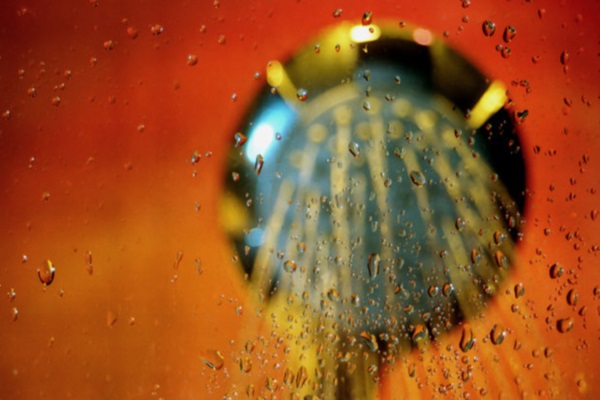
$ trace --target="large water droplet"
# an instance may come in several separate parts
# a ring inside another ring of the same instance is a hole
[[[504,338],[505,340],[506,332],[503,327],[499,324],[495,324],[492,329],[490,333],[490,338],[493,344],[495,345],[499,345],[503,342]]]
[[[558,263],[554,263],[550,268],[549,274],[552,279],[555,279],[563,275],[564,271],[564,268]]]
[[[487,20],[483,22],[482,26],[482,30],[485,36],[490,37],[495,33],[496,28],[496,24],[489,20]]]
[[[472,349],[474,345],[476,340],[473,333],[472,329],[467,329],[467,327],[464,327],[462,333],[459,345],[460,347],[463,352],[467,352]]]
[[[55,267],[50,260],[46,260],[46,261],[42,263],[42,267],[37,269],[37,273],[40,280],[45,286],[52,284],[55,276]]]
[[[379,254],[375,253],[373,253],[369,255],[368,262],[368,269],[370,279],[374,279],[378,276],[380,268],[380,258]]]
[[[565,318],[564,318],[557,321],[557,328],[560,333],[566,333],[570,331],[573,327],[574,326],[574,322],[573,318],[569,317]]]
[[[575,289],[571,289],[567,294],[566,300],[567,298],[567,303],[572,306],[576,306],[578,302],[578,293]]]
[[[426,179],[424,175],[419,171],[411,171],[409,175],[411,180],[415,186],[419,187],[423,187],[426,183]]]
[[[214,370],[219,370],[223,368],[224,364],[224,358],[220,351],[214,350],[205,350],[201,356],[200,359],[206,366]]]
[[[507,43],[508,43],[513,40],[516,35],[517,32],[515,27],[510,25],[507,25],[503,33],[503,40]]]

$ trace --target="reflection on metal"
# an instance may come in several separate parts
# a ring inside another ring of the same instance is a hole
[[[239,129],[249,138],[245,145],[231,150],[222,205],[222,223],[234,243],[256,299],[265,302],[283,336],[290,340],[289,367],[294,371],[308,371],[308,383],[297,389],[298,394],[315,394],[322,398],[365,398],[371,396],[379,363],[393,363],[397,356],[411,347],[422,348],[466,319],[474,319],[497,290],[512,261],[523,207],[524,167],[512,121],[503,106],[506,100],[503,84],[489,80],[425,29],[341,25],[327,32],[286,63],[270,62],[267,71],[267,85]],[[255,160],[260,156],[264,161],[260,175],[255,172]],[[308,92],[308,99],[297,99],[300,87]]]

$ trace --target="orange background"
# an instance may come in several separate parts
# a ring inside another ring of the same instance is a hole
[[[244,394],[245,382],[255,382],[258,392],[268,374],[283,380],[283,355],[268,327],[268,316],[257,317],[258,304],[249,300],[232,252],[218,223],[217,212],[226,152],[241,116],[265,81],[263,72],[268,59],[285,59],[324,28],[339,21],[331,13],[341,7],[344,20],[359,20],[365,11],[373,11],[373,20],[388,19],[421,25],[442,36],[488,74],[507,83],[517,110],[529,109],[529,116],[521,127],[523,150],[527,162],[529,203],[519,261],[507,287],[522,281],[527,289],[518,315],[511,314],[512,294],[501,294],[481,324],[483,332],[499,319],[512,329],[497,355],[512,366],[499,373],[480,335],[478,354],[490,376],[490,393],[501,392],[510,397],[521,389],[514,383],[515,371],[528,382],[532,394],[556,386],[564,397],[599,397],[598,350],[600,295],[594,293],[600,284],[598,220],[591,217],[598,204],[600,144],[599,139],[598,31],[600,3],[592,1],[539,2],[475,0],[465,9],[459,0],[348,2],[326,0],[246,1],[77,1],[61,2],[4,0],[0,6],[0,112],[11,111],[0,120],[0,292],[15,291],[16,297],[0,301],[0,398],[221,398],[225,392]],[[400,393],[430,397],[438,393],[434,384],[415,389],[407,382],[406,363],[401,361],[382,390],[382,397]],[[247,342],[260,338],[250,376],[241,377],[235,361]],[[549,345],[561,379],[544,379],[543,363],[532,352]],[[518,29],[507,60],[495,50],[508,23]],[[57,266],[53,284],[44,289],[35,272],[47,258]],[[225,357],[224,369],[210,371],[199,359],[208,350],[219,350]],[[555,331],[556,320],[570,316],[575,321],[573,330],[563,335]],[[489,39],[482,34],[481,23],[488,18],[496,23],[497,33]],[[549,279],[548,267],[559,261],[567,272],[558,280]],[[569,306],[564,297],[572,287],[580,293],[577,307]],[[443,352],[447,343],[457,347],[459,336],[451,334],[436,351]],[[92,252],[93,274],[86,272],[85,254]],[[513,341],[522,341],[524,350],[514,359]],[[203,157],[195,166],[189,162],[196,149]],[[188,54],[198,55],[198,65],[188,66]],[[509,83],[527,80],[532,91]],[[165,30],[154,36],[150,28],[159,23]],[[560,63],[563,50],[571,55],[566,65]],[[447,382],[434,373],[430,382]],[[128,28],[139,33],[134,40],[127,32]],[[577,314],[583,305],[588,309],[584,317]],[[37,89],[35,98],[27,94],[30,87]],[[203,273],[198,274],[195,259],[199,260]],[[184,256],[175,269],[178,251]],[[526,368],[531,357],[534,369]]]

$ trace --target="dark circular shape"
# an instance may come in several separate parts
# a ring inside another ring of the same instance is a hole
[[[427,30],[358,23],[336,25],[284,63],[270,62],[266,74],[268,83],[241,124],[228,160],[226,186],[222,201],[222,221],[235,246],[254,293],[272,305],[279,299],[302,304],[303,311],[333,327],[342,340],[356,338],[371,350],[393,352],[436,336],[477,314],[495,292],[512,262],[524,203],[524,164],[512,118],[505,108],[505,86],[489,79]]]

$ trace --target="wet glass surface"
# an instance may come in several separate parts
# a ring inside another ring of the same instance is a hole
[[[181,2],[89,0],[69,4],[8,1],[0,4],[0,190],[0,290],[6,294],[0,314],[2,345],[0,355],[0,398],[303,398],[307,395],[372,398],[597,398],[600,276],[598,269],[598,135],[597,2],[468,1],[423,3],[389,1],[367,4],[324,1],[231,1]],[[388,26],[414,47],[390,43],[378,50],[368,38]],[[477,100],[494,88],[500,103],[479,120]],[[455,49],[457,58],[427,64],[429,49]],[[359,29],[333,40],[327,33],[345,26]],[[494,147],[489,138],[517,136]],[[351,54],[359,54],[359,64],[345,64]],[[282,234],[273,234],[279,212]],[[295,85],[286,87],[282,69]]]

